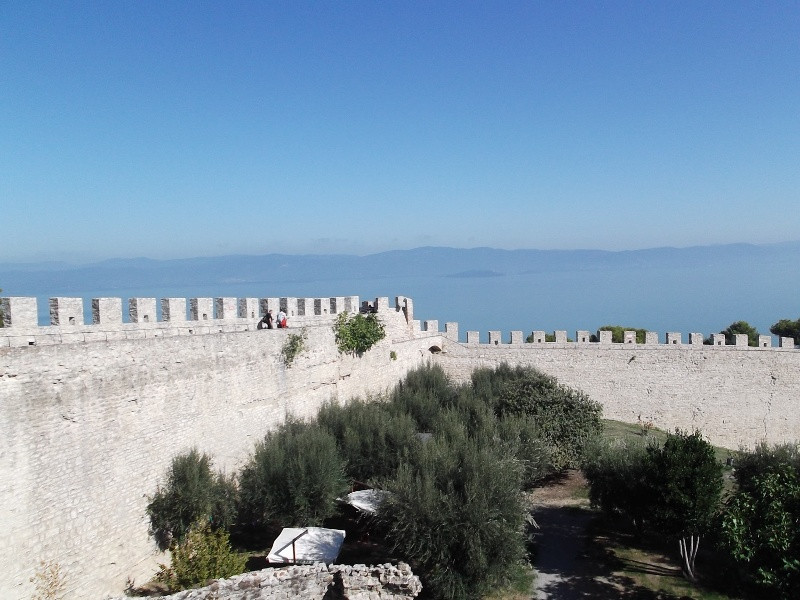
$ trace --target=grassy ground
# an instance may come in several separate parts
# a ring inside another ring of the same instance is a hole
[[[577,594],[573,597],[609,597],[652,600],[741,600],[741,596],[731,595],[718,591],[722,586],[712,577],[718,572],[713,563],[714,556],[708,547],[702,547],[697,564],[701,579],[700,584],[690,584],[681,573],[677,544],[671,544],[655,537],[641,538],[623,522],[610,520],[590,507],[588,501],[588,485],[580,472],[570,472],[565,477],[552,481],[545,487],[535,490],[533,496],[534,504],[552,510],[563,509],[568,514],[577,511],[591,515],[587,530],[584,572],[585,578],[595,582],[585,587],[598,593],[593,596]],[[614,421],[605,421],[605,437],[612,439],[663,442],[668,434],[654,428]],[[717,459],[724,465],[729,457],[735,456],[735,452],[725,448],[715,448]]]
[[[731,595],[718,591],[720,582],[713,580],[717,572],[713,564],[713,555],[700,553],[697,565],[701,580],[699,584],[692,584],[685,579],[680,568],[677,544],[665,544],[663,540],[639,538],[619,523],[610,522],[599,516],[591,522],[588,532],[589,554],[594,562],[605,567],[608,579],[615,582],[620,590],[620,597],[666,600],[741,600],[743,596]]]
[[[533,587],[536,575],[535,571],[529,564],[521,564],[512,575],[512,579],[508,586],[502,589],[494,590],[489,595],[484,596],[483,600],[530,600]]]
[[[667,432],[652,427],[609,420],[604,420],[604,437],[611,439],[633,439],[646,441],[651,440],[661,443],[667,438]],[[738,451],[722,447],[714,446],[716,457],[718,461],[725,465],[729,459],[735,459]]]

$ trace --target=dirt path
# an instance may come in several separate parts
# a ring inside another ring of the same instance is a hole
[[[585,481],[579,472],[570,472],[561,480],[535,492],[533,498],[533,515],[540,527],[537,534],[537,557],[535,563],[537,574],[536,587],[533,598],[537,600],[565,600],[595,598],[615,598],[620,590],[598,568],[597,563],[588,559],[586,529],[593,516],[589,509],[588,500],[582,497],[581,490],[585,489]]]

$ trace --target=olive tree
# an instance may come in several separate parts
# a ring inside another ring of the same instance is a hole
[[[269,432],[263,440],[257,444],[254,453],[240,473],[241,518],[243,522],[260,525],[278,522],[285,526],[302,526],[319,525],[336,511],[336,499],[349,490],[344,471],[344,463],[339,454],[335,438],[328,432],[317,425],[295,421],[288,421],[276,430]]]
[[[150,532],[160,549],[165,550],[174,543],[181,542],[195,524],[199,522],[209,523],[215,529],[230,529],[236,518],[237,490],[235,479],[212,471],[212,459],[208,455],[193,449],[189,452],[174,457],[167,475],[167,482],[163,487],[159,487],[149,502],[146,509],[150,520]]]
[[[387,537],[401,557],[414,564],[431,596],[438,599],[477,598],[493,587],[504,584],[524,556],[524,541],[522,533],[524,514],[520,488],[522,468],[516,459],[470,437],[465,429],[451,424],[449,431],[420,446],[411,459],[400,466],[396,476],[387,486],[389,493],[380,507],[379,518],[387,532]]]

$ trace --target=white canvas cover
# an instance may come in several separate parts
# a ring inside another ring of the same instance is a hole
[[[379,505],[382,500],[389,492],[373,489],[366,489],[357,491],[350,493],[345,497],[344,502],[367,514],[376,514]]]
[[[343,530],[312,527],[306,528],[284,528],[274,542],[268,556],[268,562],[273,563],[301,563],[308,564],[318,562],[330,564],[335,562],[347,533]]]

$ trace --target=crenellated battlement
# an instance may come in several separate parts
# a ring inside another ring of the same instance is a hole
[[[536,329],[530,333],[530,342],[521,330],[510,331],[507,341],[503,342],[503,332],[491,329],[488,333],[488,342],[480,342],[480,331],[466,331],[466,345],[493,346],[535,346],[539,345],[551,347],[596,346],[683,346],[709,348],[715,347],[757,349],[796,349],[793,338],[789,337],[780,337],[777,347],[773,345],[773,338],[768,335],[760,335],[758,347],[748,346],[748,336],[744,334],[735,334],[735,344],[726,346],[725,334],[715,333],[711,335],[712,345],[704,345],[704,334],[695,332],[689,333],[687,343],[684,342],[683,334],[679,332],[666,332],[663,339],[658,332],[646,331],[644,343],[637,343],[635,330],[625,331],[623,342],[612,342],[612,331],[598,330],[593,334],[586,330],[577,330],[574,338],[568,338],[568,332],[564,330],[557,330],[551,333]],[[440,332],[438,320],[431,320],[422,322],[421,330],[429,333],[441,333],[447,340],[459,342],[459,330],[458,323],[446,322],[444,331]],[[547,341],[548,334],[552,337],[552,341]]]
[[[397,296],[393,307],[387,296],[361,302],[358,296],[317,298],[291,297],[245,298],[226,297],[164,298],[129,298],[127,304],[127,322],[124,318],[122,297],[91,298],[91,323],[86,323],[84,299],[76,297],[54,297],[49,300],[50,325],[39,324],[37,299],[33,297],[0,297],[0,308],[4,316],[4,327],[0,329],[0,347],[13,347],[182,335],[195,335],[248,331],[257,328],[258,321],[271,309],[275,316],[281,309],[288,315],[290,327],[324,325],[333,321],[340,312],[403,312],[413,331],[434,335],[440,334],[449,341],[459,342],[459,325],[455,322],[445,322],[444,331],[439,332],[439,320],[414,321],[412,298]],[[636,331],[625,331],[622,343],[612,343],[612,332],[598,330],[593,334],[587,330],[577,330],[573,339],[564,329],[550,333],[534,329],[527,337],[522,330],[511,330],[504,342],[502,331],[492,330],[488,332],[488,342],[480,342],[481,332],[467,330],[465,344],[482,346],[513,346],[542,345],[546,347],[603,346],[646,346],[715,347],[751,349],[746,334],[736,334],[734,344],[728,346],[722,333],[711,334],[712,346],[704,345],[703,333],[690,332],[685,342],[682,332],[666,332],[662,337],[658,332],[646,331],[644,344],[636,342]],[[795,350],[793,338],[780,337],[775,347],[772,336],[760,335],[758,349]]]
[[[286,297],[252,298],[218,297],[174,298],[129,298],[127,304],[127,322],[123,317],[123,299],[118,297],[95,298],[91,300],[91,323],[86,323],[84,299],[76,297],[54,297],[49,300],[50,325],[40,325],[38,317],[38,303],[35,297],[0,297],[0,308],[4,316],[4,327],[0,329],[0,347],[14,347],[183,335],[195,335],[256,330],[259,320],[271,309],[275,318],[281,309],[286,313],[291,328],[329,324],[342,312],[404,312],[407,322],[413,321],[413,305],[410,298],[399,296],[395,298],[395,307],[391,307],[388,297],[360,302],[358,296],[319,298]]]
[[[647,422],[664,429],[700,429],[712,442],[731,448],[795,440],[800,429],[800,355],[789,337],[773,348],[772,337],[761,336],[759,347],[748,347],[745,334],[726,347],[723,334],[712,335],[713,345],[704,345],[701,333],[647,332],[640,345],[633,330],[624,332],[623,343],[612,343],[612,331],[562,331],[491,331],[482,339],[478,331],[459,332],[459,324],[415,320],[412,299],[402,296],[365,301],[351,296],[319,298],[53,298],[48,301],[49,324],[41,325],[36,298],[0,298],[6,324],[0,331],[0,441],[0,507],[6,507],[0,557],[0,597],[29,597],[37,558],[68,565],[69,595],[79,600],[119,594],[126,581],[150,579],[159,561],[144,523],[148,493],[155,489],[174,455],[192,448],[208,453],[223,471],[240,467],[256,441],[288,418],[311,419],[325,403],[380,397],[412,370],[427,364],[438,364],[453,382],[468,383],[475,369],[499,366],[533,367],[586,394],[603,406],[604,417],[632,423]],[[342,312],[377,313],[387,336],[360,356],[340,352],[332,325]],[[282,352],[290,333],[306,327],[305,349],[289,366]],[[288,313],[289,330],[256,331],[260,318],[269,310]]]

